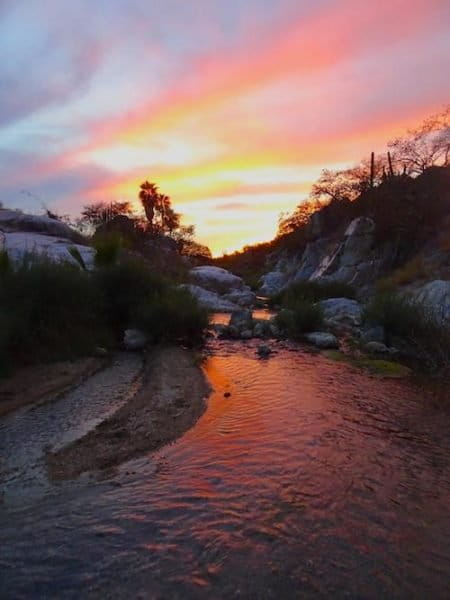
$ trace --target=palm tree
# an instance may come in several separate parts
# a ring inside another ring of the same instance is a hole
[[[150,225],[151,230],[153,231],[154,221],[155,208],[157,208],[159,198],[159,194],[157,185],[150,182],[146,181],[140,185],[139,198],[141,202],[145,212],[146,217]]]

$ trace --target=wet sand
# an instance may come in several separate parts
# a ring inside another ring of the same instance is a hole
[[[156,348],[147,358],[142,387],[129,401],[112,415],[83,437],[56,451],[47,453],[48,474],[51,480],[64,480],[78,477],[83,472],[113,467],[147,452],[152,451],[176,439],[192,426],[203,413],[206,408],[206,398],[210,392],[210,387],[198,364],[197,357],[191,352],[178,347]]]

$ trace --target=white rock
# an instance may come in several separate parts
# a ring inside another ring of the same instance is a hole
[[[230,291],[234,289],[242,289],[246,287],[242,279],[226,270],[215,266],[199,266],[190,270],[191,277],[202,287],[222,294]]]
[[[305,339],[310,343],[314,345],[319,348],[326,349],[338,348],[339,346],[338,339],[333,335],[329,333],[323,332],[312,332],[305,335]]]
[[[0,209],[0,229],[7,233],[18,231],[22,232],[39,233],[46,235],[59,237],[74,241],[79,239],[79,234],[66,224],[56,219],[52,219],[46,216],[25,214],[19,211],[8,209]]]
[[[282,290],[285,285],[287,281],[287,275],[280,271],[271,271],[263,276],[261,279],[261,285],[259,291],[259,293],[265,296],[271,296],[276,294]]]
[[[193,284],[185,284],[180,287],[189,291],[198,301],[203,307],[213,312],[232,312],[240,309],[239,306],[223,298],[216,293]]]
[[[362,320],[362,314],[363,310],[361,304],[355,300],[344,298],[330,298],[319,302],[319,303],[324,315],[324,319],[327,324],[340,325],[348,325],[352,327],[360,327]]]
[[[95,255],[95,250],[88,246],[84,246],[74,243],[68,239],[30,232],[13,232],[9,233],[4,233],[3,247],[7,252],[11,260],[16,263],[21,261],[26,256],[30,254],[35,254],[40,256],[44,256],[50,260],[60,262],[64,261],[79,266],[79,262],[74,258],[70,252],[70,248],[76,248],[80,254],[85,265],[89,269],[93,268]]]
[[[442,280],[434,280],[424,285],[414,294],[413,299],[417,302],[421,303],[439,322],[450,325],[450,281]]]

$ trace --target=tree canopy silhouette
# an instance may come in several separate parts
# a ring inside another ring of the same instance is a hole
[[[165,234],[166,233],[170,234],[180,228],[180,214],[175,211],[172,206],[170,197],[159,192],[158,186],[154,183],[145,180],[140,186],[139,197],[147,219],[150,232],[154,234],[159,233]]]

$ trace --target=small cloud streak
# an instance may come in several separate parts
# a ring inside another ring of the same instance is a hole
[[[144,178],[156,181],[189,223],[196,223],[199,240],[210,245],[214,253],[270,238],[275,233],[279,212],[292,210],[305,196],[321,169],[354,162],[373,150],[381,150],[388,139],[440,107],[450,96],[450,81],[444,76],[450,69],[450,4],[445,0],[381,0],[375,4],[352,0],[282,0],[269,6],[264,0],[218,2],[181,3],[172,0],[143,3],[139,0],[112,3],[107,18],[98,6],[83,0],[63,9],[57,0],[29,0],[26,11],[18,2],[1,5],[0,50],[5,58],[0,69],[0,127],[0,199],[6,204],[25,205],[18,191],[24,187],[53,206],[76,214],[85,202],[121,198],[135,201],[139,184]]]

